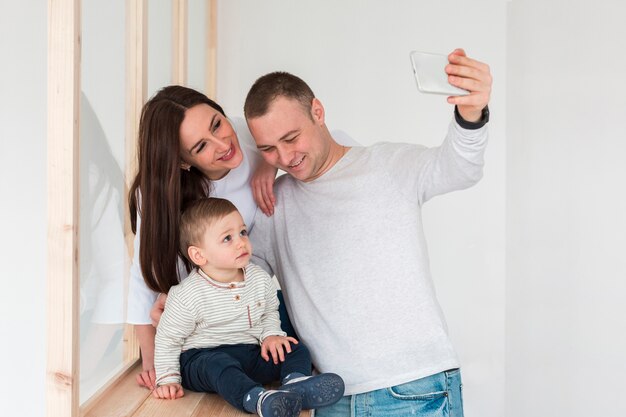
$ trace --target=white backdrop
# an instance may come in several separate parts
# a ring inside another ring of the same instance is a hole
[[[8,377],[0,379],[0,403],[2,416],[42,416],[44,412],[45,355],[46,335],[45,323],[46,241],[46,83],[47,14],[46,2],[42,0],[37,2],[0,2],[0,123],[0,274],[2,293],[0,304],[0,332],[2,339],[0,350],[4,371]]]
[[[507,235],[507,352],[506,356],[507,416],[626,416],[626,404],[622,401],[623,377],[626,373],[626,218],[626,136],[624,128],[626,109],[626,24],[626,4],[621,1],[555,1],[528,0],[512,2],[509,14],[508,76]]]

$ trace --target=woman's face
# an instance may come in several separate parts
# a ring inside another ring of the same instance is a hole
[[[207,177],[212,180],[216,180],[225,176],[228,172],[241,164],[243,157],[236,133],[225,116],[210,106],[203,103],[190,108],[186,112],[180,127],[180,149],[183,165],[188,164],[198,169]]]

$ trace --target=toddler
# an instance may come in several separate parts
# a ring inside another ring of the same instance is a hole
[[[171,288],[157,330],[155,341],[155,365],[157,380],[154,396],[165,399],[175,399],[184,396],[183,388],[201,392],[216,392],[237,409],[264,416],[298,416],[301,409],[311,409],[335,404],[344,394],[344,382],[337,374],[327,373],[311,376],[311,359],[307,348],[281,330],[276,289],[270,276],[259,267],[249,262],[252,249],[242,217],[230,200],[215,198],[206,198],[191,203],[181,217],[181,252],[198,267],[184,281]],[[262,385],[278,380],[283,384],[276,390],[265,390]]]

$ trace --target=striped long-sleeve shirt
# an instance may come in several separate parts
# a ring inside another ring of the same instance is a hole
[[[155,367],[158,385],[181,382],[179,360],[181,351],[196,348],[210,348],[222,345],[243,344],[258,344],[271,335],[285,335],[280,326],[276,288],[270,276],[258,266],[250,264],[244,268],[244,282],[223,283],[215,281],[199,270],[195,270],[184,281],[170,289],[163,314],[158,325],[155,341]]]

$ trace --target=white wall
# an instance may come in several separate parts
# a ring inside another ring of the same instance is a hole
[[[308,81],[327,107],[330,128],[343,129],[365,144],[381,140],[405,140],[437,145],[450,117],[450,109],[441,98],[418,94],[411,76],[408,50],[447,51],[459,45],[491,65],[495,80],[491,107],[493,115],[485,178],[473,189],[434,199],[424,207],[433,270],[439,293],[464,369],[467,416],[624,416],[626,409],[618,397],[625,368],[626,328],[622,298],[626,291],[625,165],[626,141],[622,126],[626,107],[626,81],[623,76],[626,5],[619,1],[498,1],[494,0],[430,2],[389,1],[248,2],[229,0],[220,2],[218,95],[228,112],[239,116],[246,91],[257,76],[277,68],[292,71]],[[0,304],[0,319],[5,376],[0,383],[2,415],[44,416],[46,215],[46,1],[0,3],[0,95],[0,178],[2,246],[0,252],[5,296]],[[151,80],[151,91],[169,82],[167,69]]]
[[[226,111],[234,115],[241,115],[245,95],[256,78],[269,71],[286,70],[300,76],[309,83],[326,108],[328,128],[343,130],[362,143],[369,144],[379,141],[401,141],[435,145],[440,143],[452,117],[452,109],[442,96],[431,96],[418,93],[410,66],[409,52],[414,49],[445,53],[460,45],[472,55],[490,64],[496,81],[491,105],[493,116],[485,176],[479,185],[469,190],[437,198],[425,205],[424,215],[433,273],[452,336],[462,361],[467,416],[502,417],[504,408],[504,325],[505,267],[504,263],[505,143],[505,67],[506,3],[500,0],[424,2],[404,1],[342,1],[290,2],[277,0],[258,2],[228,0],[219,3],[218,52],[218,99]]]
[[[555,1],[528,0],[512,2],[508,22],[508,62],[507,243],[507,347],[506,351],[507,417],[543,416],[626,416],[626,404],[622,401],[623,377],[626,373],[626,316],[624,306],[626,291],[626,164],[626,135],[624,131],[626,108],[625,3],[621,1]]]
[[[1,245],[0,250],[0,278],[4,289],[0,307],[0,333],[2,337],[0,352],[4,377],[0,378],[0,403],[2,416],[40,416],[44,414],[44,390],[46,330],[45,326],[46,242],[46,75],[47,22],[46,2],[42,0],[25,2],[0,1],[0,146],[0,195],[2,199],[0,214]]]

